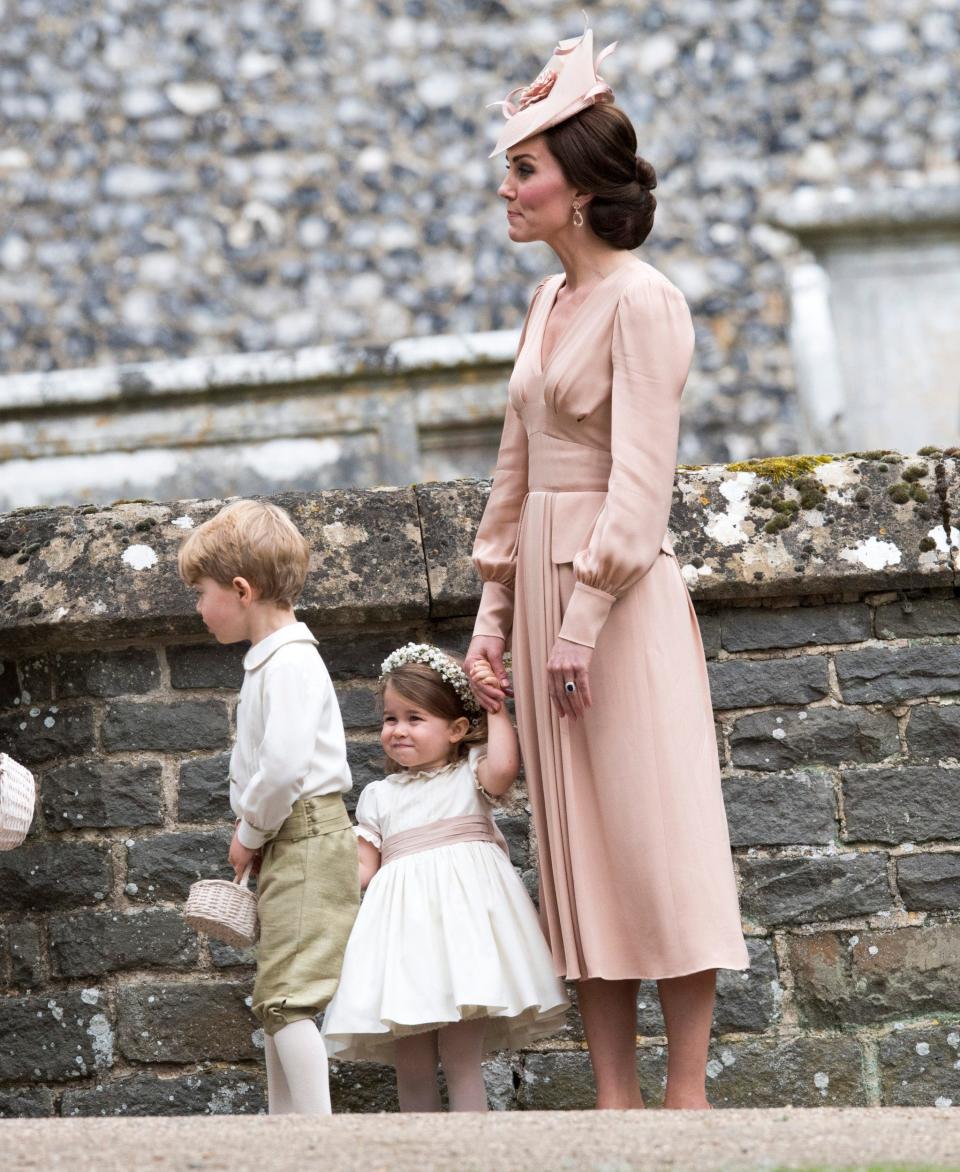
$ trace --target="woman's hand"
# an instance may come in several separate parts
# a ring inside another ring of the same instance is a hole
[[[248,865],[254,874],[258,873],[261,854],[260,849],[252,849],[245,846],[240,842],[237,831],[235,831],[228,854],[228,862],[234,869],[236,877],[240,877]]]
[[[548,692],[560,715],[580,720],[591,705],[591,698],[589,682],[589,667],[593,653],[593,648],[558,638],[555,642],[547,664],[547,674]],[[564,686],[570,680],[577,686],[574,692],[568,692]]]
[[[464,669],[476,699],[487,712],[496,713],[500,708],[505,696],[510,694],[510,684],[503,663],[505,641],[499,637],[478,635],[472,639],[464,663]]]

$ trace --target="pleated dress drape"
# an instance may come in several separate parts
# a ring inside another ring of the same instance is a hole
[[[558,974],[569,979],[666,978],[716,968],[748,967],[722,796],[708,680],[696,616],[667,534],[676,458],[680,399],[692,355],[694,331],[681,293],[651,266],[633,259],[596,285],[544,366],[541,360],[543,331],[564,277],[554,275],[539,286],[531,301],[509,390],[509,403],[493,485],[472,552],[485,587],[474,633],[504,637],[512,643],[517,716],[526,777],[538,842],[541,920]],[[557,636],[595,648],[589,671],[593,704],[582,721],[561,720],[548,698],[545,667]]]

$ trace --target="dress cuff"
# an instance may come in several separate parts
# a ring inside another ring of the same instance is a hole
[[[593,648],[615,600],[615,596],[577,581],[560,628],[559,638]]]
[[[488,579],[483,585],[480,605],[474,627],[473,635],[492,636],[508,640],[512,627],[514,604],[514,590],[510,587]]]
[[[242,818],[237,827],[237,836],[241,844],[249,849],[255,850],[261,848],[270,836],[270,832],[264,832],[252,826],[247,820]]]

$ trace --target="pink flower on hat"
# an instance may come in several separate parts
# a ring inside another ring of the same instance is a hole
[[[521,110],[536,102],[541,101],[549,95],[559,75],[557,71],[545,68],[531,84],[522,90],[515,105],[517,110]]]

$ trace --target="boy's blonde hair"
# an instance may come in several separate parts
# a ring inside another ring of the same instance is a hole
[[[259,591],[261,600],[292,606],[302,592],[309,564],[309,546],[284,509],[267,502],[241,500],[229,504],[187,536],[178,552],[178,570],[181,578],[187,585],[194,585],[205,576],[222,585],[227,586],[237,577],[244,578]]]

